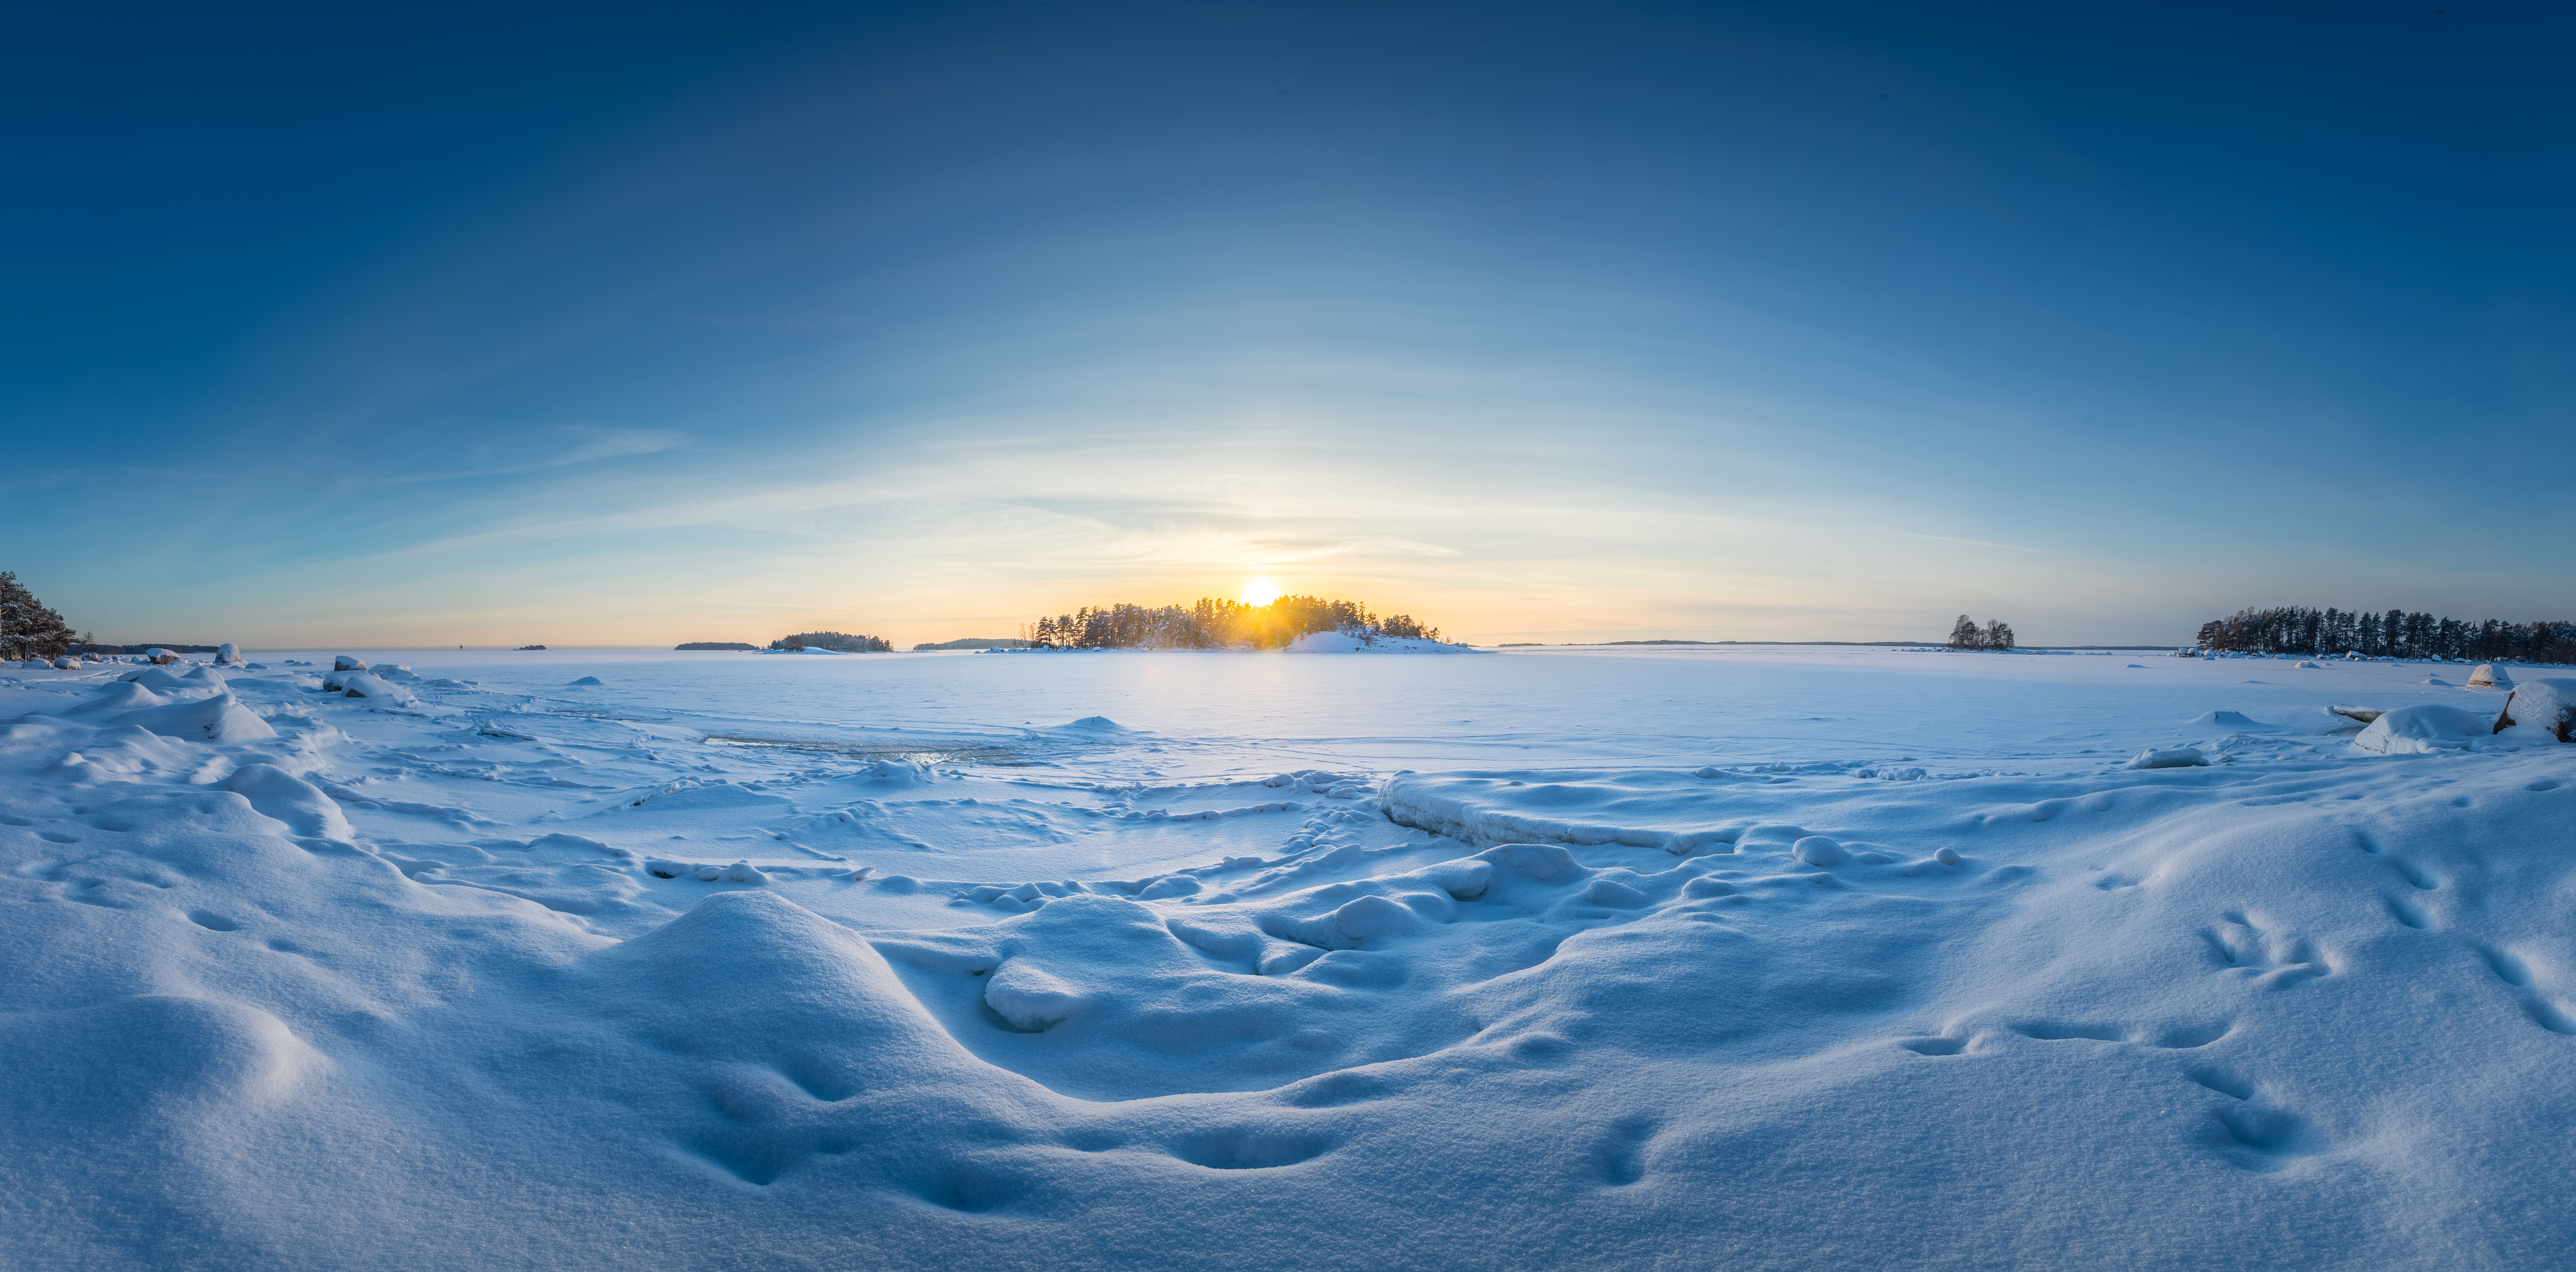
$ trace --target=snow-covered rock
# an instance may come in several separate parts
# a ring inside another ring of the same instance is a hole
[[[2196,748],[2185,747],[2181,748],[2143,750],[2129,761],[2124,767],[2135,770],[2207,766],[2210,761],[2202,751]]]
[[[2477,665],[2466,682],[2469,687],[2498,688],[2511,689],[2515,683],[2508,673],[2490,663]]]
[[[237,645],[229,641],[219,645],[214,659],[218,664],[235,665],[243,665],[245,661]]]
[[[335,657],[333,667],[335,671],[362,671],[368,669],[368,663],[352,655],[343,654]]]
[[[2495,732],[2493,719],[2456,707],[2440,704],[2416,704],[2387,711],[2376,718],[2354,738],[2354,746],[2364,751],[2381,754],[2425,753],[2448,750],[2466,750]]]
[[[2545,678],[2524,682],[2514,687],[2501,717],[2495,725],[2498,730],[2514,726],[2536,727],[2554,736],[2561,742],[2576,741],[2576,678]]]
[[[348,697],[375,699],[399,705],[411,705],[417,703],[417,697],[407,689],[367,672],[336,672],[324,682],[326,689],[335,689]]]

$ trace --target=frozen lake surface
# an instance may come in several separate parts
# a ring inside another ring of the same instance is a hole
[[[0,963],[13,987],[0,1042],[18,1097],[0,1126],[0,1260],[14,1267],[1460,1267],[2550,1266],[2576,1241],[2576,748],[2522,731],[2429,736],[2425,753],[2372,754],[2332,707],[2448,706],[2488,721],[2506,698],[2447,665],[1772,647],[1665,647],[1414,657],[1079,653],[786,656],[666,652],[366,653],[376,697],[324,691],[335,651],[251,654],[259,669],[0,671]]]

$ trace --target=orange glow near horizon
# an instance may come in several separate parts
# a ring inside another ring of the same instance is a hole
[[[1259,576],[1248,582],[1241,592],[1241,599],[1247,604],[1255,606],[1266,606],[1284,594],[1284,589],[1280,588],[1268,576]]]

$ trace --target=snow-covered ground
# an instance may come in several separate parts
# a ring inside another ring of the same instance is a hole
[[[936,654],[794,659],[715,653],[370,654],[368,699],[324,692],[333,654],[251,653],[260,670],[0,670],[1,905],[0,1265],[16,1268],[1801,1267],[2563,1267],[2576,1240],[2576,745],[2422,729],[2428,753],[2370,754],[2331,707],[2447,706],[2491,718],[2505,698],[2455,666],[1671,646],[1390,659],[1167,653]]]

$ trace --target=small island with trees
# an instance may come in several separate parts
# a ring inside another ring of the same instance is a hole
[[[1382,639],[1441,641],[1440,631],[1401,614],[1378,618],[1361,603],[1299,595],[1280,597],[1263,606],[1222,598],[1202,598],[1188,606],[1174,604],[1157,608],[1128,603],[1082,608],[1072,613],[1040,618],[1022,629],[1029,646],[1039,649],[1277,649],[1317,632],[1338,632],[1369,643]]]

